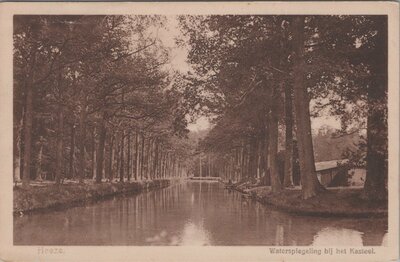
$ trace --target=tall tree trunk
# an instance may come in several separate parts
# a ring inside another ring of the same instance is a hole
[[[29,34],[32,34],[27,38],[31,37],[35,40],[30,51],[29,61],[30,61],[27,74],[24,85],[26,91],[25,100],[25,116],[23,130],[23,154],[21,154],[23,159],[22,172],[22,186],[25,187],[29,186],[30,182],[31,163],[32,145],[32,136],[33,116],[34,112],[33,105],[33,93],[35,86],[34,82],[35,78],[34,73],[36,69],[37,56],[37,52],[39,45],[39,43],[35,41],[39,32],[40,25],[37,24],[37,22],[32,22],[30,26]]]
[[[157,138],[156,137],[154,144],[155,142],[155,146],[154,159],[153,166],[154,178],[157,179],[157,169],[159,153],[158,154],[159,147]]]
[[[135,134],[135,178],[136,182],[138,180],[139,164],[139,134],[137,131]]]
[[[213,160],[214,159],[210,158],[210,176],[214,177],[212,176],[214,176],[213,167]],[[178,163],[178,168],[179,166],[179,161]]]
[[[128,136],[128,146],[127,159],[128,157],[127,166],[127,180],[130,181],[131,177],[131,135],[129,131]]]
[[[240,156],[240,179],[239,177],[238,181],[241,181],[245,179],[246,172],[245,171],[245,145],[243,141],[242,141],[241,145]]]
[[[97,158],[96,153],[97,155],[96,144],[96,127],[93,127],[92,134],[92,179],[95,180],[96,174],[97,165],[96,164]]]
[[[284,181],[284,187],[293,187],[293,121],[292,98],[292,89],[289,83],[285,88],[285,146]]]
[[[119,177],[120,182],[123,182],[124,180],[124,144],[125,132],[123,131],[121,135],[120,153],[120,158]]]
[[[202,177],[202,156],[200,152],[199,163],[199,176]]]
[[[207,157],[208,159],[208,175],[210,178],[211,174],[211,162],[209,153]]]
[[[165,177],[168,178],[169,176],[169,156],[170,158],[168,151],[165,156],[165,167],[164,165],[165,173]]]
[[[173,159],[173,163],[172,167],[173,165],[172,172],[172,177],[176,177],[177,175],[177,169],[176,171],[177,165],[177,161],[175,157]]]
[[[269,129],[270,127],[269,136],[269,151],[268,149],[269,154],[270,168],[271,184],[271,188],[272,192],[277,192],[281,190],[282,186],[281,181],[279,176],[277,159],[278,145],[278,104],[280,100],[276,94],[271,101],[271,105],[269,117]]]
[[[71,136],[70,149],[69,166],[69,178],[74,178],[74,164],[73,166],[74,161],[75,143],[75,126],[74,122],[71,126]]]
[[[40,147],[37,160],[37,167],[36,176],[36,180],[41,181],[43,180],[42,175],[42,169],[41,165],[42,167],[43,151],[43,144],[41,141],[40,146]]]
[[[250,176],[249,170],[250,158],[250,148],[248,144],[246,144],[245,149],[245,159],[244,164],[245,176],[245,180],[248,181]]]
[[[149,178],[149,156],[150,152],[151,138],[149,137],[146,142],[145,147],[144,161],[145,163],[145,175],[147,181]]]
[[[147,161],[146,159],[147,165],[147,174],[150,180],[152,180],[152,172],[151,174],[152,167],[151,163],[152,159],[152,155],[153,139],[151,138],[150,137],[148,141],[147,156]]]
[[[141,140],[142,142],[141,147],[141,151],[140,156],[141,154],[140,161],[140,174],[141,180],[143,180],[144,162],[144,150],[145,142],[145,138],[144,134],[142,134],[142,138]]]
[[[170,178],[171,176],[171,168],[172,156],[173,155],[169,154],[167,156],[167,163],[166,161],[167,165],[167,170],[166,168],[167,173],[167,177]]]
[[[97,157],[96,179],[96,183],[101,183],[102,181],[103,172],[104,154],[105,147],[106,133],[106,128],[105,124],[107,120],[107,114],[106,111],[103,115],[103,117],[100,121],[99,134],[99,141]]]
[[[162,176],[162,170],[163,160],[163,156],[164,154],[162,145],[160,145],[159,154],[159,159],[158,163],[159,161],[158,168],[158,176],[161,180]]]
[[[258,181],[261,175],[261,150],[262,152],[261,142],[258,138],[257,140],[256,149],[256,177],[257,181]]]
[[[121,153],[120,155],[120,135],[118,132],[115,137],[115,150],[116,166],[115,171],[116,177],[115,176],[116,180],[119,176],[120,166]],[[114,178],[114,173],[113,176]]]
[[[14,178],[13,176],[14,182],[20,182],[21,180],[23,168],[23,156],[22,158],[23,150],[23,131],[25,112],[24,114],[25,109],[23,106],[22,110],[22,114],[21,119],[16,132],[14,135],[15,138],[14,143]]]
[[[162,163],[163,159],[163,149],[161,145],[160,144],[159,158],[158,171],[157,169],[158,175],[158,176],[161,180],[162,178],[162,167],[163,161]]]
[[[151,144],[151,149],[149,165],[150,167],[150,176],[154,181],[155,177],[155,166],[156,160],[155,156],[156,146],[156,140],[157,139],[153,138]]]
[[[86,111],[87,103],[87,99],[86,94],[82,94],[81,107],[79,122],[79,129],[80,143],[78,144],[79,150],[79,171],[78,173],[79,183],[83,183],[85,176],[86,163],[85,158],[85,151],[86,131],[86,121],[87,115]]]
[[[256,170],[256,150],[257,142],[255,137],[251,137],[253,138],[250,138],[249,153],[249,167],[248,165],[249,180],[252,184],[253,183],[255,182]]]
[[[232,173],[232,174],[229,175],[229,180],[230,178],[231,182],[238,180],[240,176],[240,161],[241,157],[240,152],[240,148],[236,148],[235,150],[234,148],[234,154],[233,163],[234,169]]]
[[[264,145],[265,147],[264,153],[265,151],[264,158],[264,165],[265,175],[263,179],[263,185],[271,185],[270,162],[269,150],[270,144],[269,146],[270,141],[269,136],[270,138],[270,126],[268,122],[267,120],[266,124]]]
[[[388,167],[387,163],[388,153],[388,133],[387,112],[388,66],[388,32],[387,17],[376,17],[374,20],[377,26],[377,30],[375,50],[371,60],[373,78],[368,88],[368,107],[367,130],[367,165],[366,178],[364,188],[364,198],[371,199],[387,199],[386,181],[388,173]]]
[[[25,84],[26,90],[26,96],[25,100],[26,108],[25,116],[24,137],[24,143],[23,164],[23,169],[22,184],[24,187],[29,186],[30,180],[30,167],[31,163],[32,137],[33,110],[33,72],[33,68],[28,77],[27,83]],[[34,61],[36,58],[36,54],[34,51],[33,57]],[[35,61],[32,63],[35,64]]]
[[[109,149],[108,153],[109,153],[107,169],[106,176],[109,181],[112,181],[112,170],[114,155],[114,137],[111,133],[109,136]]]
[[[62,103],[60,102],[58,110],[58,125],[57,140],[57,144],[56,148],[57,148],[56,157],[56,161],[55,180],[56,184],[60,184],[62,177],[62,173],[63,153],[63,140],[64,120],[64,111]]]
[[[167,176],[167,166],[168,152],[165,152],[164,156],[163,165],[163,172],[162,170],[163,174],[163,177],[166,178]]]
[[[311,129],[311,123],[309,107],[309,98],[305,82],[304,40],[304,24],[305,16],[296,16],[293,20],[293,37],[295,52],[295,62],[293,71],[294,79],[293,83],[296,124],[297,137],[299,149],[300,170],[301,174],[302,196],[305,199],[315,196],[324,189],[318,180],[315,169],[315,165]]]

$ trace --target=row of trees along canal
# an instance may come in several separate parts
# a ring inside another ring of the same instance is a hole
[[[181,139],[187,135],[187,112],[180,89],[171,81],[175,72],[166,69],[169,59],[168,51],[154,33],[156,29],[164,26],[165,17],[155,16],[14,16],[14,158],[15,180],[21,179],[24,186],[30,185],[30,179],[43,180],[52,180],[61,185],[65,179],[73,179],[82,182],[86,177],[101,183],[102,179],[110,181],[116,178],[121,181],[128,180],[164,178],[186,175],[190,148],[187,140]]]
[[[185,79],[195,87],[203,111],[214,117],[214,127],[201,141],[198,152],[202,152],[204,170],[212,170],[211,174],[217,173],[225,179],[235,181],[255,181],[260,177],[263,184],[271,185],[272,191],[276,192],[293,185],[293,163],[298,161],[303,198],[310,198],[325,190],[317,179],[312,138],[311,118],[327,112],[341,121],[341,129],[336,136],[344,136],[366,130],[366,135],[348,157],[353,161],[366,164],[366,178],[363,195],[367,198],[380,199],[387,197],[387,77],[387,17],[383,16],[229,16],[181,16],[180,21],[187,43],[190,47],[189,58],[195,72]],[[284,145],[284,175],[281,179],[278,174],[278,147],[280,143]]]

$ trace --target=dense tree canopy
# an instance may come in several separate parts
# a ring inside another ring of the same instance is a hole
[[[168,62],[169,56],[161,41],[150,34],[149,28],[163,26],[164,17],[154,16],[14,16],[14,61],[15,97],[14,110],[15,162],[17,180],[21,173],[24,184],[28,185],[30,179],[51,179],[59,183],[64,179],[78,178],[82,182],[84,178],[95,177],[98,183],[105,178],[111,180],[118,174],[121,182],[132,175],[148,178],[163,177],[167,174],[171,175],[184,174],[187,146],[178,140],[187,134],[186,112],[180,99],[179,90],[171,85],[171,74],[162,66]]]
[[[387,61],[387,18],[383,16],[181,16],[180,21],[190,49],[189,58],[198,79],[196,89],[199,95],[206,93],[208,99],[199,105],[205,112],[213,112],[214,126],[202,144],[202,150],[224,155],[223,173],[230,179],[236,181],[260,179],[261,183],[272,184],[272,191],[279,191],[284,186],[292,186],[294,155],[298,153],[304,198],[312,197],[323,190],[316,177],[314,163],[315,147],[318,148],[317,160],[333,160],[321,156],[321,146],[328,146],[321,136],[317,136],[312,144],[311,118],[329,114],[341,120],[341,130],[332,132],[331,136],[364,135],[367,128],[366,144],[368,149],[366,155],[358,152],[365,149],[363,139],[351,139],[334,157],[345,156],[356,160],[354,156],[367,157],[367,180],[365,194],[370,197],[385,197],[385,181],[387,174]],[[284,175],[279,175],[279,148],[285,151]],[[357,159],[356,163],[361,163],[363,159]]]

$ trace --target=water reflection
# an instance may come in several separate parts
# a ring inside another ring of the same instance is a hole
[[[362,237],[362,233],[358,231],[344,228],[334,228],[329,227],[321,229],[314,238],[313,245],[316,246],[363,246]]]
[[[27,215],[14,220],[14,244],[19,245],[297,245],[301,246],[314,245],[345,245],[349,246],[372,245],[381,245],[386,243],[387,219],[336,219],[297,216],[266,208],[258,203],[243,197],[236,192],[226,190],[217,182],[189,182],[170,187],[166,189],[125,197],[120,197],[90,205],[42,214]]]

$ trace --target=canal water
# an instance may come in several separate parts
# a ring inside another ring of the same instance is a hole
[[[186,182],[163,189],[130,196],[119,197],[87,205],[52,212],[32,214],[14,218],[14,245],[21,245],[194,245],[251,245],[338,246],[372,246],[387,245],[387,219],[366,219],[324,218],[301,216],[285,213],[263,206],[257,202],[243,197],[237,192],[224,189],[223,185],[217,182]]]

